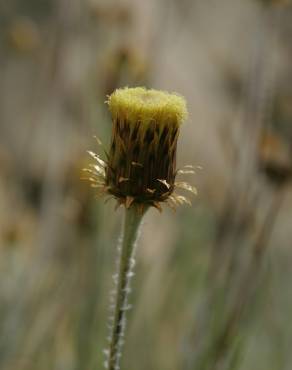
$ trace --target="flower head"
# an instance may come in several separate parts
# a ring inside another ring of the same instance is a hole
[[[128,208],[133,205],[141,207],[152,206],[161,209],[160,202],[167,202],[172,206],[180,203],[189,202],[185,197],[173,194],[176,187],[195,192],[195,188],[184,182],[176,182],[176,174],[181,173],[192,173],[193,171],[190,165],[183,171],[176,171],[176,150],[180,126],[187,116],[186,104],[184,98],[176,94],[170,94],[165,92],[138,87],[119,89],[109,96],[108,103],[112,118],[113,125],[110,149],[106,161],[102,161],[99,156],[90,152],[97,162],[91,169],[85,170],[91,174],[90,178],[94,186],[117,199],[119,204],[123,204]]]

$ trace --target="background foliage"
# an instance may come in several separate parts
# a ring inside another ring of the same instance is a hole
[[[94,134],[108,145],[111,129],[110,118],[103,101],[116,87],[142,85],[181,93],[188,101],[190,117],[182,129],[179,145],[179,165],[192,164],[204,167],[188,180],[198,187],[199,193],[192,208],[181,208],[175,214],[166,208],[162,216],[152,209],[146,216],[142,240],[139,246],[127,341],[123,361],[123,369],[156,370],[289,370],[292,365],[290,345],[292,338],[291,252],[292,92],[292,9],[289,1],[216,0],[103,1],[93,0],[12,0],[0,3],[0,273],[0,369],[7,370],[101,370],[107,332],[107,310],[109,293],[113,286],[111,276],[115,266],[115,247],[121,223],[122,210],[114,211],[114,203],[95,200],[93,190],[80,180],[81,170],[88,162],[86,149],[97,150]]]

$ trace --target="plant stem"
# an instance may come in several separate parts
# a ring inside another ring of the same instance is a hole
[[[112,321],[109,350],[107,351],[108,359],[105,367],[109,370],[116,370],[120,369],[120,364],[121,351],[126,323],[126,311],[130,308],[128,305],[128,298],[130,291],[130,281],[133,274],[132,271],[135,262],[133,257],[138,236],[139,228],[143,216],[145,212],[139,212],[136,207],[133,206],[128,209],[125,209],[125,215],[123,231],[121,243],[119,247],[119,259],[118,274],[114,278],[116,282],[116,291],[113,317],[111,319]]]

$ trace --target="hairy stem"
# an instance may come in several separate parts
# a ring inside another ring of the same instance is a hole
[[[120,364],[121,351],[126,323],[126,312],[129,308],[128,303],[128,298],[130,291],[130,282],[134,265],[134,258],[133,258],[135,247],[142,218],[145,212],[144,213],[138,212],[137,207],[131,207],[125,210],[125,217],[121,244],[119,247],[119,261],[118,272],[116,276],[114,276],[116,283],[115,301],[113,309],[114,309],[111,325],[110,345],[107,354],[108,358],[106,364],[106,369],[111,370],[116,370],[120,369]]]

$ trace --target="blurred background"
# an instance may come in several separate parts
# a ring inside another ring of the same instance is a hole
[[[107,148],[110,139],[111,121],[104,100],[119,86],[143,86],[178,92],[186,97],[190,116],[181,130],[178,152],[179,167],[189,163],[203,168],[187,180],[198,188],[199,195],[193,199],[193,207],[180,207],[175,214],[166,207],[162,215],[152,209],[146,216],[137,255],[136,274],[131,298],[134,308],[130,312],[122,366],[123,370],[288,370],[292,368],[292,292],[291,287],[292,241],[292,194],[291,190],[292,156],[292,6],[290,1],[228,0],[82,0],[10,0],[0,2],[0,356],[0,368],[4,370],[95,370],[103,368],[103,351],[106,347],[109,294],[113,286],[112,275],[116,267],[116,246],[123,215],[122,208],[114,212],[114,203],[95,199],[94,189],[80,179],[83,169],[90,160],[85,150],[99,151],[94,135],[98,136]]]

